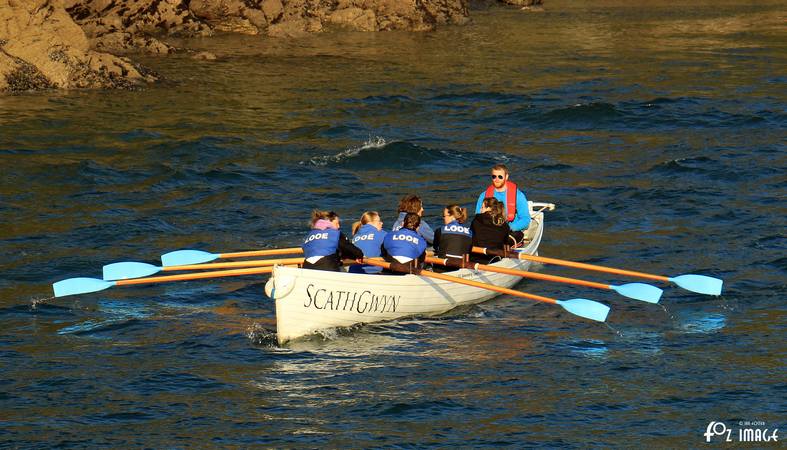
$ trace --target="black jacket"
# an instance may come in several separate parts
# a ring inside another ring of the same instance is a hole
[[[348,240],[344,233],[340,233],[337,252],[335,254],[326,256],[323,257],[313,264],[306,261],[305,260],[302,266],[305,269],[309,269],[333,271],[339,271],[342,264],[342,259],[355,259],[362,258],[364,255],[362,251]]]
[[[509,244],[509,235],[511,231],[507,220],[501,225],[494,225],[491,214],[487,213],[477,214],[474,218],[471,224],[471,229],[473,233],[473,246],[495,249],[503,249],[505,245]],[[488,262],[490,258],[483,255],[474,255],[470,258],[478,262],[484,261]]]
[[[435,230],[434,244],[433,245],[436,256],[444,258],[450,255],[453,257],[462,257],[463,255],[471,253],[473,242],[471,236],[450,233],[442,234],[443,228],[442,226]]]

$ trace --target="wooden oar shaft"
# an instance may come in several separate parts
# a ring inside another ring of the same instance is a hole
[[[304,251],[300,247],[291,248],[271,249],[265,250],[249,251],[229,253],[223,253],[219,255],[219,258],[230,258],[243,257],[264,256],[283,255],[294,254],[300,254]]]
[[[594,288],[611,290],[610,285],[606,284],[571,278],[538,273],[506,268],[502,268],[488,265],[478,264],[473,265],[477,270],[481,270],[519,276],[527,278],[564,283]]]
[[[423,276],[457,283],[493,291],[510,295],[553,304],[557,304],[557,300],[552,298],[535,295],[493,285],[442,274],[437,273],[426,270],[419,270],[416,274]],[[389,269],[392,264],[375,260],[365,259],[365,263]]]
[[[273,272],[274,267],[263,267],[261,268],[253,268],[229,270],[221,271],[193,273],[187,274],[152,277],[133,279],[119,280],[114,283],[119,286],[141,284],[191,280],[199,279],[223,277],[262,274]]]
[[[602,266],[544,257],[526,254],[519,252],[517,258],[548,264],[552,264],[588,270],[642,278],[668,282],[669,277],[657,275]],[[473,247],[473,252],[483,254],[501,256],[505,254],[503,250],[488,249],[479,247]]]
[[[486,289],[506,294],[530,299],[547,303],[556,304],[558,300],[550,298],[522,292],[502,287],[492,285],[471,280],[467,280],[460,278],[446,275],[424,270],[419,273],[421,275],[433,278],[445,280],[467,285]]]
[[[212,269],[250,267],[261,267],[277,265],[277,264],[286,265],[302,264],[304,260],[303,258],[279,258],[281,259],[259,260],[243,261],[220,263],[197,264],[176,266],[168,266],[161,269],[163,271],[178,271],[195,270]]]
[[[601,289],[612,289],[610,285],[606,284],[565,277],[551,275],[514,269],[474,263],[471,262],[466,264],[467,268],[518,276],[526,278],[565,283]],[[448,261],[439,258],[427,257],[426,262],[435,263],[448,266]]]

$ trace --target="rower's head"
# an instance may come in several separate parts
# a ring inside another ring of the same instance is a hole
[[[460,223],[464,223],[467,219],[467,209],[455,204],[452,204],[445,207],[443,213],[444,223],[448,224],[455,220]]]
[[[312,214],[311,223],[311,227],[314,228],[317,223],[321,220],[327,221],[331,223],[335,229],[340,229],[340,219],[337,213],[330,211],[313,210]]]
[[[502,189],[509,178],[509,172],[507,166],[503,164],[498,164],[493,166],[491,170],[492,184],[497,189]]]
[[[420,224],[421,219],[419,215],[415,213],[407,213],[404,218],[402,227],[409,229],[413,231],[416,231]]]
[[[419,196],[412,194],[408,194],[403,197],[400,201],[399,206],[399,212],[413,213],[415,214],[422,215],[424,211],[422,201]]]
[[[481,213],[489,213],[492,218],[494,224],[500,226],[505,223],[505,219],[504,215],[505,211],[503,203],[498,200],[494,197],[488,197],[483,200],[481,209],[480,210]]]
[[[382,230],[383,223],[378,212],[374,211],[365,211],[362,215],[359,221],[354,223],[352,229],[352,234],[355,235],[362,225],[370,224],[374,226],[378,231]]]

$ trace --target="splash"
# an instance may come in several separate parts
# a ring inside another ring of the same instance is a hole
[[[465,170],[472,167],[487,167],[492,164],[503,162],[508,163],[511,158],[494,153],[484,153],[467,150],[429,147],[406,141],[388,141],[378,136],[369,139],[359,147],[350,148],[334,155],[320,156],[298,163],[303,166],[332,167],[355,172],[365,170],[411,170],[416,168],[433,172],[447,172],[459,170]]]
[[[719,314],[694,314],[681,322],[680,327],[681,331],[688,334],[709,334],[718,332],[726,327],[726,316]]]
[[[384,147],[389,144],[383,137],[378,136],[372,137],[370,136],[360,147],[352,147],[334,155],[321,156],[312,158],[307,161],[300,161],[299,164],[304,165],[312,165],[322,167],[332,163],[338,163],[344,160],[358,156],[361,152],[372,149],[379,149]]]
[[[246,333],[247,338],[255,345],[269,347],[273,347],[277,346],[277,340],[276,333],[272,330],[266,328],[262,325],[255,322],[250,325]]]
[[[623,335],[622,331],[612,326],[607,322],[602,323],[607,326],[606,327],[616,335],[620,337],[623,337]]]
[[[54,299],[56,297],[50,296],[37,296],[32,298],[31,297],[30,304],[31,309],[35,309],[40,305],[42,305],[48,303],[49,301]]]
[[[608,355],[609,351],[608,347],[604,341],[595,339],[579,339],[575,340],[571,340],[565,344],[571,352],[578,355],[591,358],[598,358],[605,359]]]

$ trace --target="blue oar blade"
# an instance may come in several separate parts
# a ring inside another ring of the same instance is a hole
[[[570,299],[572,300],[561,301],[557,301],[557,304],[564,308],[567,311],[575,315],[592,320],[603,322],[605,321],[609,312],[610,308],[602,303],[586,299]]]
[[[198,264],[208,262],[217,259],[219,255],[197,250],[180,250],[176,251],[170,252],[161,256],[162,265],[165,267],[172,266]]]
[[[162,268],[153,265],[139,262],[120,262],[103,266],[103,280],[114,280],[140,278],[152,275],[158,273]]]
[[[611,288],[620,294],[626,297],[651,303],[658,303],[662,295],[663,290],[655,286],[643,283],[630,283],[618,286],[610,285]]]
[[[684,289],[694,292],[709,295],[720,296],[722,289],[723,280],[716,278],[702,275],[687,274],[668,279]]]
[[[102,280],[93,278],[72,278],[53,283],[54,296],[59,297],[100,291],[108,288],[116,284],[115,282]]]

